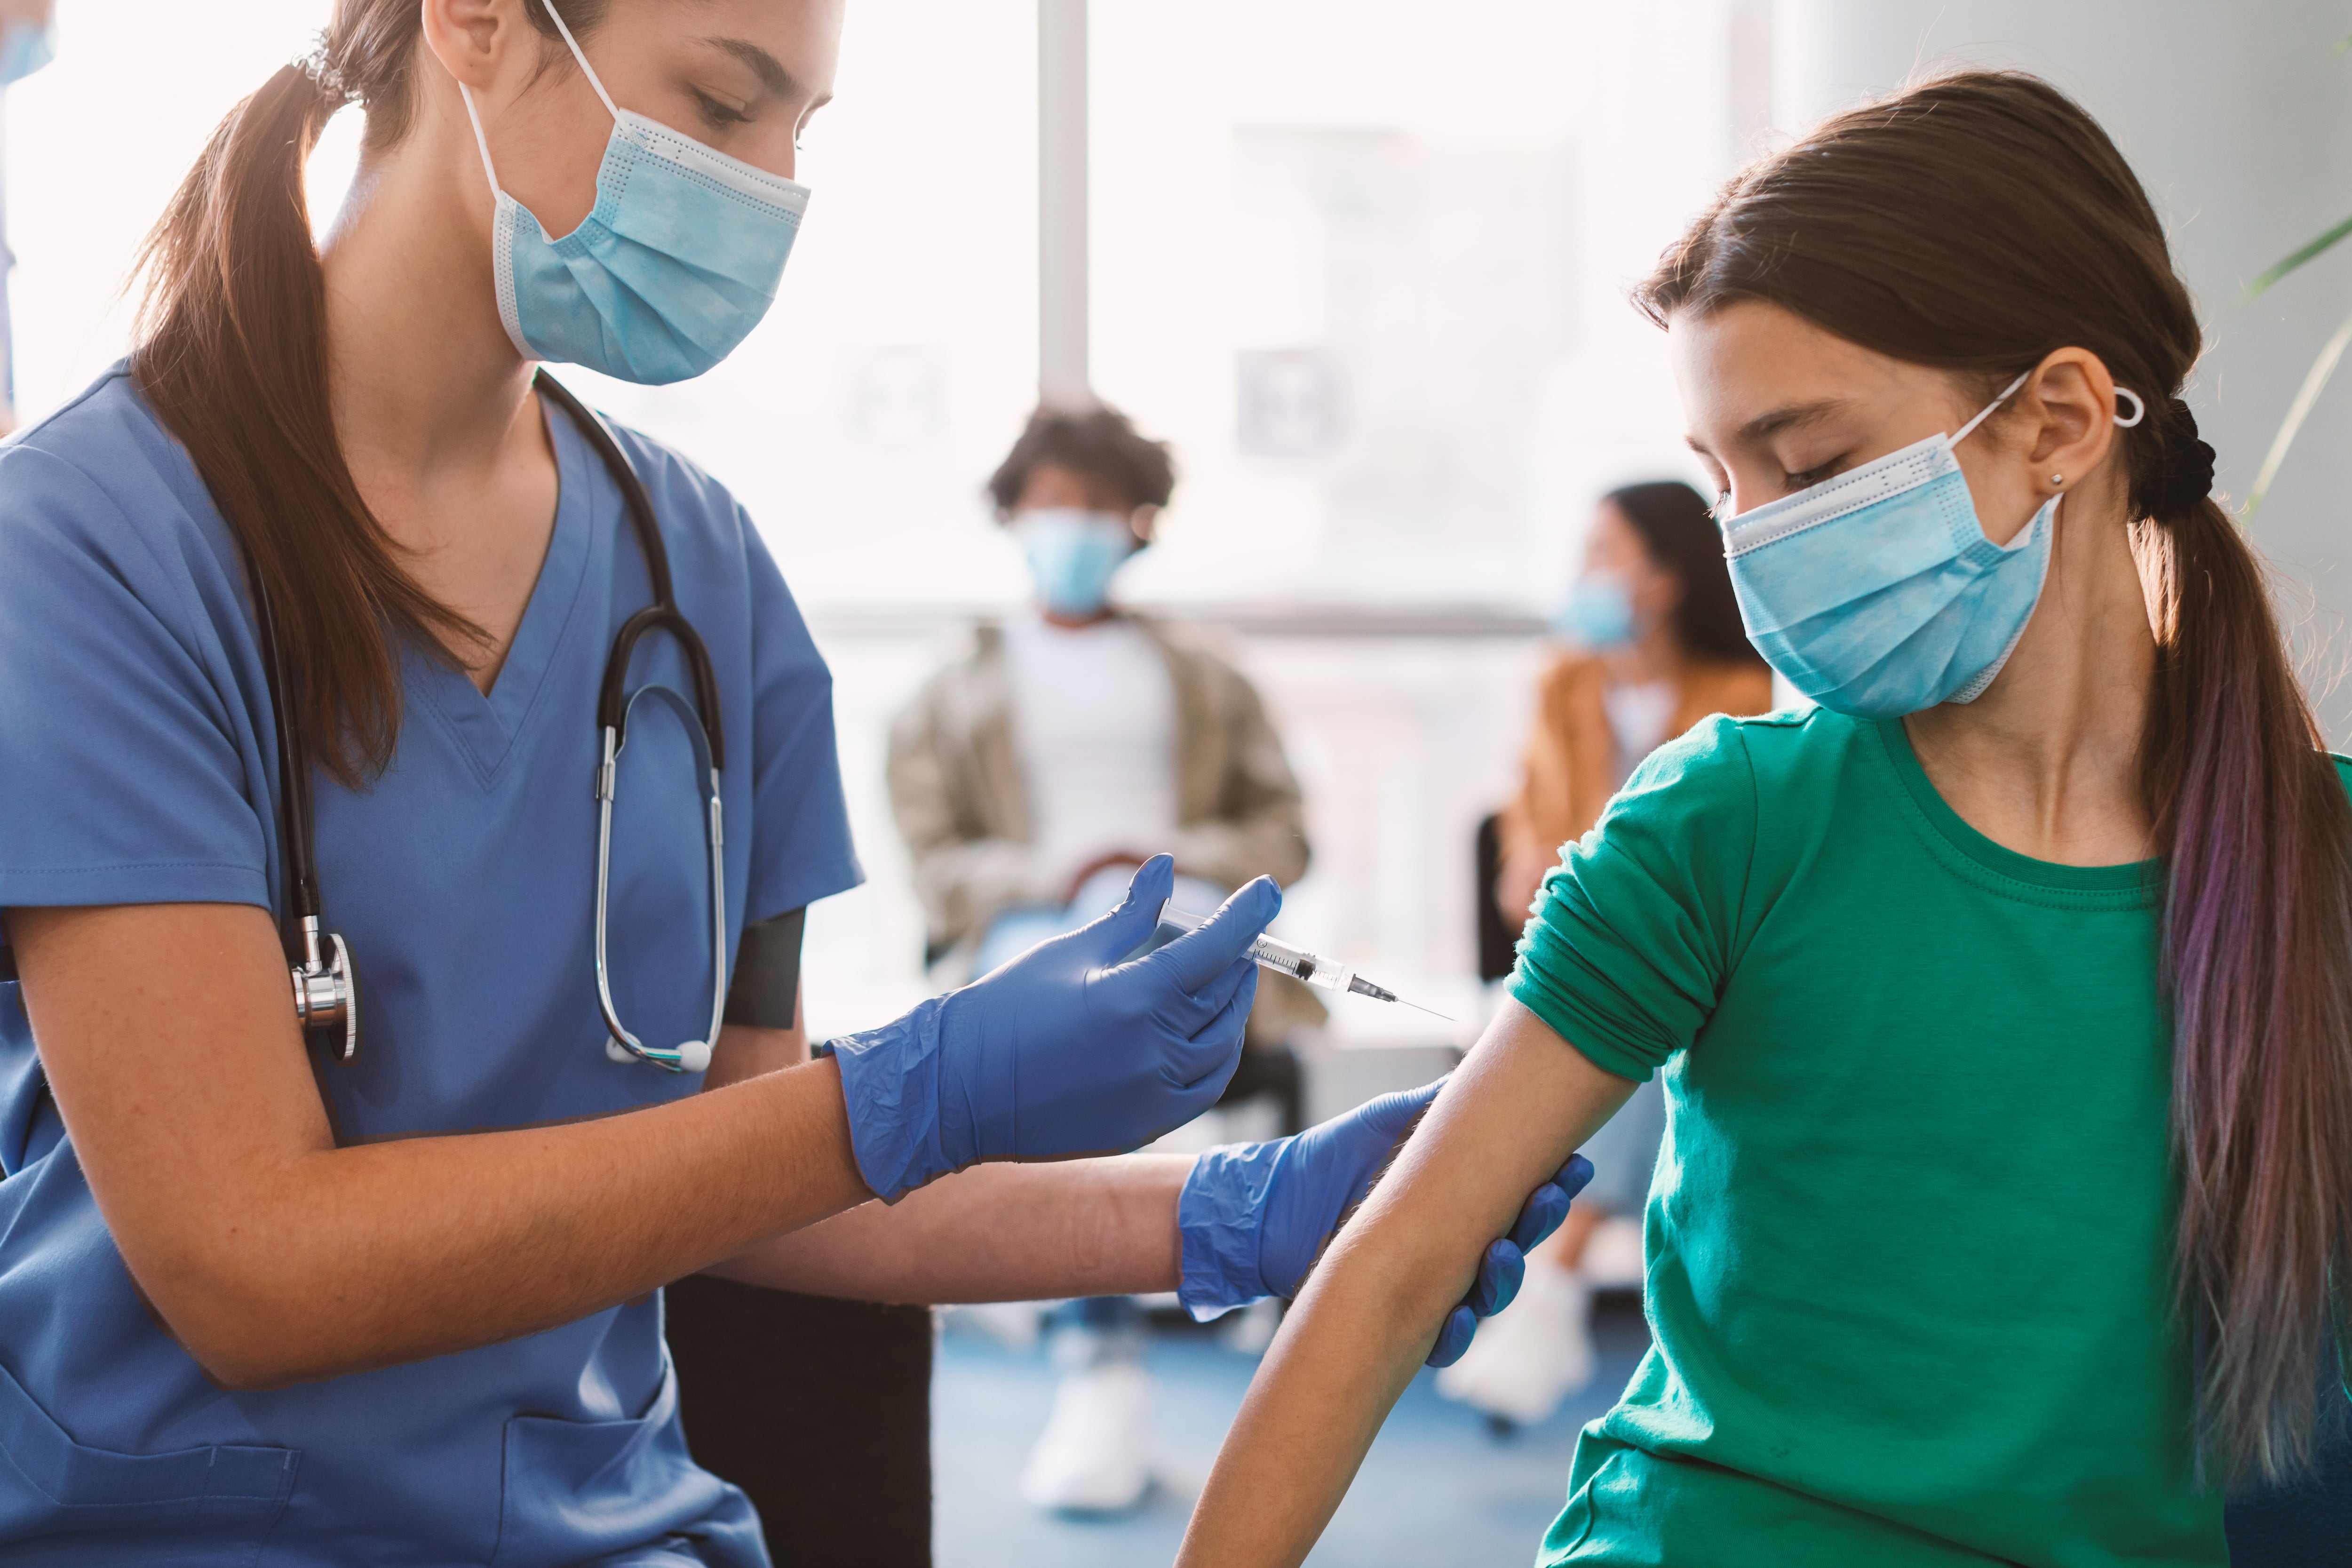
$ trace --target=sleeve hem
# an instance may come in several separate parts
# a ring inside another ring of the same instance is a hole
[[[152,862],[99,867],[0,870],[0,908],[82,907],[104,905],[215,902],[250,904],[269,910],[273,904],[264,873],[251,866],[223,862]]]
[[[1523,957],[1521,971],[1509,980],[1509,995],[1525,1006],[1571,1047],[1606,1073],[1638,1083],[1652,1078],[1660,1063],[1636,1048],[1615,1040],[1590,1016],[1525,973]]]
[[[746,896],[741,921],[746,926],[801,909],[865,884],[866,877],[860,863],[854,854],[817,869],[797,868],[790,875],[764,883],[754,878],[758,897]]]

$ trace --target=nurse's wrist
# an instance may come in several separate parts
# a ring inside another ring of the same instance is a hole
[[[1205,1321],[1272,1293],[1263,1279],[1261,1250],[1265,1205],[1280,1157],[1290,1140],[1222,1146],[1198,1155],[1177,1200],[1180,1248],[1179,1301],[1197,1321]]]
[[[962,1152],[972,1142],[967,1118],[959,1117],[954,1126],[943,1126],[940,1058],[941,1012],[948,998],[934,997],[887,1025],[829,1042],[841,1080],[854,1152],[861,1177],[877,1195],[890,1204],[940,1175],[975,1162],[977,1152]]]

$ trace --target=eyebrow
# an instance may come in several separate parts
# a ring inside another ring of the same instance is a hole
[[[706,37],[702,41],[729,54],[750,68],[757,77],[767,92],[777,99],[790,100],[803,95],[803,89],[795,77],[767,49],[749,40],[736,37]]]
[[[1748,444],[1761,442],[1783,432],[1814,424],[1848,409],[1852,405],[1849,399],[1829,398],[1805,404],[1793,405],[1762,415],[1742,426],[1738,439]]]

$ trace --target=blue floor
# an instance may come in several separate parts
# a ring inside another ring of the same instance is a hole
[[[1029,1509],[1016,1495],[1016,1479],[1049,1407],[1055,1375],[1042,1350],[1020,1353],[951,1326],[942,1341],[934,1384],[936,1562],[940,1568],[1166,1568],[1178,1547],[1189,1511],[1257,1363],[1204,1334],[1179,1330],[1154,1334],[1150,1363],[1157,1379],[1160,1481],[1137,1513],[1108,1521],[1057,1519]],[[1474,1412],[1439,1397],[1425,1371],[1401,1400],[1310,1563],[1316,1568],[1517,1568],[1531,1562],[1542,1533],[1559,1509],[1577,1430],[1612,1402],[1648,1342],[1637,1308],[1606,1302],[1595,1316],[1601,1374],[1550,1421],[1497,1440]]]

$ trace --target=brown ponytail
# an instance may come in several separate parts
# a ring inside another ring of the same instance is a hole
[[[286,694],[318,764],[342,784],[354,786],[389,762],[402,721],[398,644],[408,639],[436,656],[481,637],[479,629],[419,588],[351,478],[333,423],[329,397],[323,272],[310,231],[304,166],[327,120],[350,99],[367,105],[366,155],[392,147],[407,131],[422,28],[416,0],[340,0],[311,61],[282,68],[225,119],[146,241],[141,259],[149,285],[131,374],[152,408],[187,450],[272,606],[292,689]],[[566,0],[565,22],[584,34],[603,12],[602,1]],[[535,5],[526,5],[539,32],[554,33]]]
[[[2232,1481],[2287,1479],[2309,1468],[2329,1316],[2341,1320],[2352,1248],[2352,810],[2292,666],[2255,553],[2210,494],[2211,458],[2178,392],[2202,345],[2192,303],[2173,270],[2160,223],[2133,172],[2095,120],[2053,88],[2021,74],[1970,72],[1948,76],[1835,118],[1738,176],[1636,293],[1654,320],[1744,299],[1774,302],[1863,347],[1969,377],[1985,396],[2059,347],[2086,347],[2148,403],[2147,418],[2121,436],[2130,478],[2132,531],[2159,646],[2142,755],[2142,785],[2167,875],[2160,972],[2174,1021],[2173,1142],[2182,1186],[2176,1255],[2180,1301],[2198,1348],[2199,1450]]]

